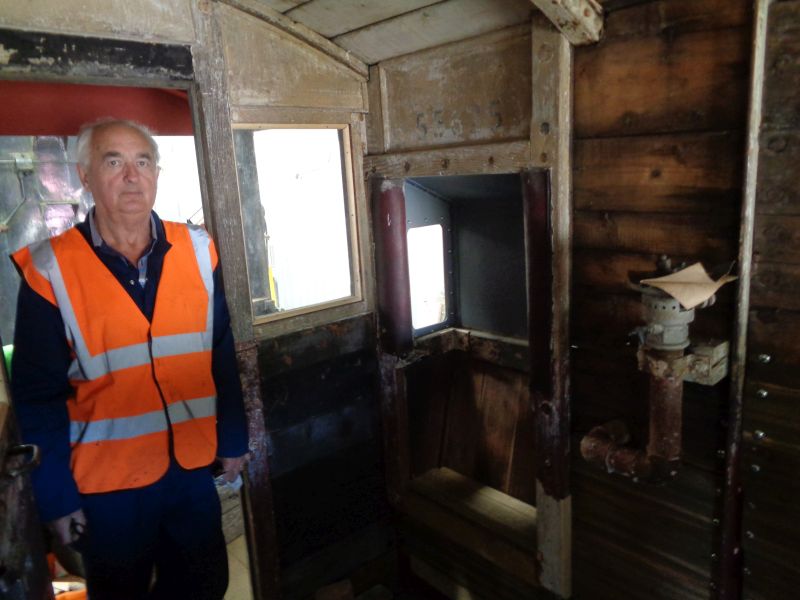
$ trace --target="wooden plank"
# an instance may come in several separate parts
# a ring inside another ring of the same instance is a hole
[[[748,379],[769,382],[791,388],[800,389],[800,370],[796,369],[800,361],[800,347],[797,343],[797,331],[800,331],[800,312],[769,308],[754,308],[750,313],[748,322],[747,373]],[[761,354],[769,357],[768,361],[762,362]]]
[[[318,49],[249,13],[223,4],[219,9],[227,67],[230,104],[240,106],[257,105],[365,110],[367,99],[363,96],[362,83],[366,78]],[[271,61],[264,61],[262,56],[271,56]]]
[[[204,184],[204,216],[218,246],[234,338],[238,341],[253,340],[252,317],[239,198],[234,149],[227,89],[226,66],[218,13],[219,5],[198,1],[193,11],[197,41],[192,50],[198,93],[192,95],[192,105],[197,126],[196,132],[201,180]]]
[[[194,3],[190,0],[142,0],[133,6],[126,0],[87,0],[82,2],[79,11],[70,3],[47,0],[32,0],[27,2],[3,4],[2,27],[24,29],[30,31],[47,31],[105,38],[192,43],[195,39],[195,31],[192,25],[192,7]]]
[[[749,437],[753,440],[753,432],[759,430],[763,432],[766,439],[773,439],[785,444],[793,444],[800,451],[800,390],[755,380],[749,377],[744,389],[745,399],[743,420],[743,427]]]
[[[242,505],[250,564],[250,572],[253,591],[256,597],[271,600],[278,598],[280,572],[273,499],[267,444],[266,419],[262,398],[257,356],[259,347],[253,342],[238,343],[236,351],[244,398],[248,427],[250,460],[244,475],[245,484],[242,495]]]
[[[514,446],[514,440],[521,409],[520,400],[522,390],[528,383],[528,378],[517,372],[498,368],[485,363],[475,363],[474,374],[480,373],[482,381],[475,401],[479,411],[478,433],[474,478],[504,492],[508,492],[509,476],[508,471],[512,463]],[[527,449],[533,455],[533,444]]]
[[[356,57],[311,29],[266,6],[258,0],[221,0],[226,4],[238,10],[251,15],[291,35],[302,43],[327,55],[346,67],[364,79],[368,76],[368,67]]]
[[[480,415],[477,401],[482,381],[482,374],[473,375],[472,361],[466,356],[454,356],[452,385],[448,401],[443,440],[441,465],[463,474],[474,478],[479,433]]]
[[[800,53],[800,3],[793,1],[773,2],[770,8],[766,54],[766,63],[768,67],[765,72],[764,89],[764,113],[763,128],[770,130],[800,127],[800,102],[793,90],[800,88],[800,65],[797,60]]]
[[[800,159],[800,129],[775,131],[763,130],[760,142],[756,210],[757,214],[775,214],[800,215],[800,171],[795,167]]]
[[[410,460],[408,444],[409,439],[407,395],[406,390],[406,379],[398,358],[388,354],[379,354],[381,412],[383,421],[384,456],[391,458],[386,463],[386,483],[388,499],[395,507],[400,505],[410,477]]]
[[[772,261],[793,264],[800,264],[800,215],[764,215],[760,214],[755,217],[754,246],[754,259],[758,261]]]
[[[752,3],[748,0],[678,0],[604,0],[603,7],[607,14],[604,34],[606,39],[628,36],[646,36],[673,35],[697,31],[704,31],[734,27],[749,26],[752,15]]]
[[[367,136],[367,150],[365,154],[384,154],[387,150],[384,138],[383,106],[382,99],[380,72],[380,67],[376,66],[371,66],[369,70],[368,93]]]
[[[591,291],[598,290],[610,293],[623,294],[631,292],[629,274],[633,272],[646,272],[654,270],[658,254],[640,254],[607,250],[598,251],[590,249],[576,248],[573,254],[573,287],[591,288]],[[679,262],[682,258],[674,255],[672,259]]]
[[[334,43],[357,56],[370,65],[391,58],[523,23],[528,21],[531,10],[529,0],[450,0],[427,7],[332,38]]]
[[[755,307],[775,308],[793,310],[800,310],[800,264],[785,264],[774,262],[758,261],[754,266],[751,278],[751,304]]]
[[[529,381],[525,378],[518,397],[517,421],[512,440],[512,452],[511,459],[506,471],[507,484],[503,491],[514,497],[532,505],[536,504],[536,489],[535,478],[531,475],[535,473],[536,455],[535,445],[536,425],[536,418],[530,396]]]
[[[463,517],[459,510],[451,503],[442,504],[440,499],[434,500],[423,494],[410,490],[403,499],[401,510],[416,522],[435,531],[453,544],[465,547],[487,561],[527,583],[533,585],[538,585],[536,558],[535,552],[521,548],[499,534],[494,524],[487,528],[483,523]],[[494,522],[494,515],[486,514],[487,519]]]
[[[365,2],[361,0],[315,0],[311,2],[305,2],[284,14],[299,22],[327,38],[331,38],[382,21],[442,2],[444,0],[404,0],[400,2]]]
[[[310,0],[258,0],[263,4],[276,11],[284,13],[292,9],[309,1]]]
[[[517,172],[529,165],[530,145],[529,140],[518,140],[510,142],[410,152],[396,153],[365,157],[366,175],[376,174],[390,179],[406,177],[414,177],[444,175],[467,175]]]
[[[573,45],[585,45],[599,42],[603,32],[603,9],[595,0],[530,0]]]
[[[530,26],[524,25],[383,62],[379,66],[385,146],[388,151],[407,150],[458,144],[472,144],[528,137],[530,116]]]
[[[647,212],[712,213],[738,213],[742,186],[741,170],[743,139],[739,132],[714,132],[710,133],[687,133],[634,137],[576,140],[574,148],[574,205],[577,210],[599,210]]]
[[[406,370],[408,401],[409,440],[412,477],[417,476],[441,465],[445,422],[453,376],[451,367],[452,357],[445,355],[435,355],[409,366]]]
[[[495,533],[498,537],[508,541],[521,549],[527,550],[533,556],[536,549],[536,526],[537,510],[532,506],[514,498],[492,487],[484,485],[457,472],[447,468],[431,469],[412,481],[408,489],[427,498],[467,520]]]
[[[686,255],[693,256],[708,264],[715,264],[730,261],[734,253],[735,244],[731,234],[737,223],[736,215],[695,215],[606,212],[580,211],[574,213],[574,244],[576,248],[607,249],[629,252]]]
[[[742,128],[747,108],[744,93],[749,55],[750,28],[741,27],[721,30],[692,32],[675,36],[609,39],[596,47],[575,51],[575,138],[698,130],[735,130]]]

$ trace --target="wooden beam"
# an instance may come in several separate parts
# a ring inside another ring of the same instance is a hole
[[[530,0],[538,8],[573,45],[585,45],[599,42],[603,29],[603,9],[596,0]]]
[[[536,14],[532,23],[532,90],[531,165],[548,170],[549,178],[533,172],[526,173],[526,236],[529,260],[529,302],[531,333],[531,389],[536,411],[537,427],[536,455],[537,459],[536,490],[537,521],[541,585],[563,598],[571,596],[571,506],[569,484],[569,320],[572,228],[571,221],[572,169],[570,142],[572,135],[572,47],[543,15]],[[549,290],[535,286],[541,277],[541,270],[550,271]],[[547,239],[546,253],[536,252],[537,240]],[[537,268],[534,264],[537,260],[548,263]]]

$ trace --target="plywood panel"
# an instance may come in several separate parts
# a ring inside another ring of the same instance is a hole
[[[379,67],[383,84],[382,104],[384,119],[384,143],[388,151],[426,148],[458,144],[528,138],[531,104],[530,36],[528,27],[511,29],[500,33],[382,63]]]
[[[266,23],[227,6],[220,6],[220,12],[225,53],[228,69],[228,85],[231,105],[248,106],[259,105],[366,110],[365,86],[354,72],[295,38]]]
[[[302,4],[308,2],[308,0],[258,0],[258,2],[268,8],[281,12],[285,12]]]
[[[77,5],[73,2],[55,2],[51,0],[27,0],[23,2],[3,2],[0,26],[30,30],[77,34],[111,38],[132,39],[140,41],[168,41],[189,43],[196,39],[192,16],[192,0],[142,0],[135,2],[124,0],[84,0]]]
[[[741,158],[743,154],[743,140],[741,134],[729,132],[693,133],[628,138],[622,137],[577,140],[574,145],[574,204],[576,209],[605,210],[643,212],[682,212],[687,213],[738,212],[742,183]]]
[[[300,22],[328,38],[359,29],[370,24],[386,20],[425,7],[440,3],[444,0],[399,0],[375,2],[366,2],[362,0],[310,0],[285,13],[291,18]]]
[[[621,38],[608,38],[597,46],[578,49],[575,54],[575,134],[577,138],[675,131],[741,129],[745,123],[746,97],[744,91],[748,76],[750,27],[740,27],[720,30],[692,32],[680,35]]]
[[[482,34],[529,21],[533,5],[527,0],[448,0],[433,6],[415,11],[333,38],[334,43],[348,50],[369,64],[374,64],[383,60]]]

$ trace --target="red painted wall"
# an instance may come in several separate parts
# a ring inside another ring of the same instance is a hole
[[[81,125],[105,117],[111,117],[135,120],[147,126],[157,135],[193,135],[188,94],[185,90],[66,84],[1,80],[0,88],[0,135],[54,135],[67,136],[76,135]]]

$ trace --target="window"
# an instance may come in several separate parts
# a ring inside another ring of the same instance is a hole
[[[409,229],[407,233],[407,239],[412,319],[413,329],[418,330],[444,322],[447,318],[445,290],[443,228],[437,224]]]
[[[253,317],[258,322],[360,300],[360,284],[355,263],[355,215],[351,169],[349,133],[348,127],[331,125],[322,127],[275,127],[260,129],[236,128],[234,135]]]

